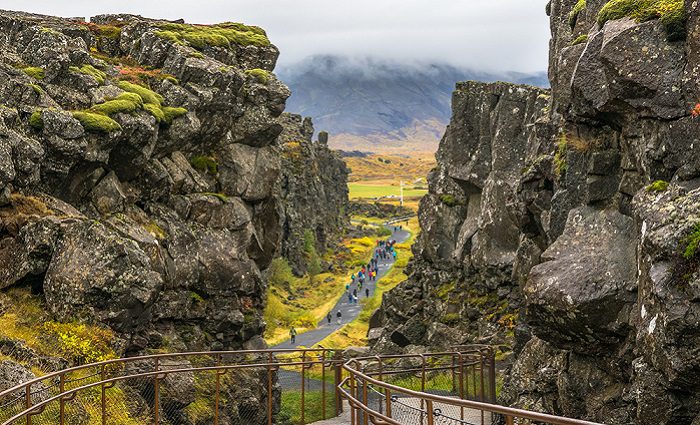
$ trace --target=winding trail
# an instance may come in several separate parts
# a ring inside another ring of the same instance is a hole
[[[362,308],[361,304],[349,304],[347,295],[345,293],[331,311],[332,319],[329,325],[325,317],[317,326],[316,329],[297,335],[295,345],[288,340],[271,348],[276,349],[285,349],[302,347],[311,347],[352,321],[358,316]],[[373,297],[378,282],[390,271],[394,263],[394,259],[382,260],[380,259],[378,263],[377,280],[372,282],[365,281],[365,287],[370,288],[370,297]],[[390,239],[396,240],[396,243],[402,243],[409,239],[411,233],[405,229],[394,231],[394,225],[386,225],[385,227],[392,231],[392,235]],[[365,298],[365,291],[363,287],[363,291],[358,291],[358,297],[360,301]],[[342,323],[338,324],[336,314],[339,310],[342,315]],[[350,287],[351,294],[357,287],[357,283],[353,283]],[[371,258],[367,258],[368,263]]]

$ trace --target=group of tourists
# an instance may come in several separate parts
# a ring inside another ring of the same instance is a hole
[[[396,240],[377,240],[373,255],[368,264],[363,265],[361,269],[351,275],[350,280],[345,287],[348,304],[358,304],[360,295],[364,287],[365,298],[369,298],[371,294],[370,288],[368,286],[370,282],[376,282],[379,269],[379,264],[380,260],[391,260],[396,261],[397,257],[397,252],[395,248]],[[296,339],[297,331],[293,326],[290,330],[290,335],[291,343],[294,344]],[[336,314],[337,323],[342,325],[342,313],[339,309]],[[327,322],[330,326],[333,317],[330,311],[326,317]],[[400,230],[400,226],[393,229],[396,231]]]

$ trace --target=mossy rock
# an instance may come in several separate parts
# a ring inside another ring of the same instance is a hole
[[[571,42],[571,44],[572,46],[580,44],[586,43],[588,39],[588,35],[586,34],[584,34],[579,36]]]
[[[271,76],[269,72],[265,70],[255,68],[257,69],[252,69],[245,71],[246,74],[251,76],[257,79],[258,82],[262,84],[266,84],[270,81]]]
[[[111,118],[105,115],[88,111],[74,111],[72,114],[82,125],[86,131],[96,133],[108,133],[122,130],[121,126]]]
[[[611,0],[602,8],[598,15],[598,23],[602,26],[608,21],[615,20],[627,17],[631,18],[638,22],[644,22],[659,18],[666,30],[669,41],[678,41],[686,38],[687,34],[687,21],[688,17],[685,8],[684,0]]]
[[[696,224],[694,228],[692,233],[688,236],[682,241],[682,245],[685,245],[685,248],[683,252],[683,257],[687,260],[693,259],[697,256],[698,252],[698,248],[700,248],[700,224]]]
[[[101,104],[94,105],[89,111],[109,116],[119,113],[132,113],[140,108],[140,104],[130,100],[122,99],[116,99],[107,101]]]
[[[194,169],[198,171],[207,173],[211,175],[215,175],[218,174],[218,163],[215,158],[207,156],[195,156],[190,159],[190,163]]]
[[[86,64],[81,67],[72,66],[68,69],[72,72],[92,76],[100,84],[104,84],[105,80],[106,80],[107,74],[102,71],[97,69],[91,65]]]
[[[669,187],[669,183],[665,181],[661,180],[657,180],[650,185],[646,188],[647,192],[661,192],[665,191]]]
[[[22,69],[23,72],[27,75],[35,79],[41,80],[45,78],[45,70],[39,67],[27,67]]]
[[[458,202],[454,195],[446,194],[442,194],[439,198],[442,203],[449,207],[453,207],[459,204],[458,203]]]
[[[174,120],[187,114],[188,110],[184,108],[180,107],[162,107],[163,117],[163,122],[169,125],[172,124],[173,120]]]
[[[141,97],[144,104],[150,104],[161,105],[164,99],[161,95],[157,93],[150,89],[140,85],[131,83],[126,81],[120,81],[117,85],[119,88],[127,92],[137,94]]]
[[[34,111],[31,115],[29,119],[29,125],[33,128],[39,131],[43,130],[44,128],[44,123],[42,117],[41,118],[42,110],[38,110],[40,109]]]
[[[236,23],[228,23],[208,26],[168,23],[159,25],[159,30],[154,34],[161,38],[177,44],[185,44],[200,50],[210,47],[230,48],[232,44],[243,46],[269,46],[270,42],[264,31],[257,27],[252,27]]]
[[[572,10],[569,15],[569,24],[572,29],[572,31],[575,27],[578,17],[579,16],[581,12],[585,10],[587,6],[586,0],[578,0],[578,1]]]

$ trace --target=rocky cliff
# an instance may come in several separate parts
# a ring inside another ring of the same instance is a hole
[[[529,100],[494,113],[506,97],[499,88],[462,84],[455,93],[453,121],[440,147],[438,171],[430,178],[431,194],[421,205],[422,236],[414,249],[417,256],[410,279],[387,296],[375,323],[385,328],[376,332],[377,347],[436,342],[429,330],[440,329],[453,340],[512,342],[515,350],[514,363],[501,398],[508,404],[613,424],[691,424],[700,421],[698,346],[698,243],[700,239],[700,163],[697,152],[700,122],[690,114],[700,97],[699,69],[700,12],[695,1],[551,0],[548,5],[552,34],[550,61],[551,98],[531,91]],[[410,316],[415,308],[428,320],[448,322],[451,326],[421,321],[428,328],[427,339],[397,318]],[[515,333],[501,338],[494,325],[510,325],[509,311],[518,312]],[[506,158],[505,172],[495,167],[499,158]],[[528,89],[512,87],[513,94]],[[501,301],[502,310],[492,308]]]
[[[306,272],[308,259],[304,247],[305,238],[312,239],[317,252],[322,253],[340,242],[340,237],[349,224],[347,183],[349,171],[339,154],[328,148],[328,134],[324,132],[319,133],[318,141],[313,141],[314,129],[310,118],[284,113],[280,120],[284,129],[279,138],[279,143],[282,150],[281,175],[277,192],[282,202],[283,213],[281,254],[289,263],[294,273],[300,276]]]
[[[97,16],[90,23],[10,12],[0,12],[0,288],[30,285],[42,294],[51,313],[60,320],[83,320],[107,325],[119,334],[125,354],[151,349],[230,349],[262,347],[265,284],[262,275],[276,251],[281,234],[279,201],[273,193],[282,160],[276,140],[283,128],[278,119],[290,91],[271,74],[279,53],[260,28],[231,23],[209,26],[196,26],[123,15]]]

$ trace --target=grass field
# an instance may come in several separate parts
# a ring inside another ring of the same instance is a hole
[[[425,179],[431,169],[435,167],[436,161],[433,153],[416,152],[407,155],[374,154],[363,157],[348,157],[344,159],[351,172],[349,179],[351,182],[364,181],[390,180],[395,181],[404,180],[411,183],[419,179]]]
[[[375,199],[393,196],[397,198],[401,195],[399,182],[375,181],[363,181],[359,182],[348,183],[349,193],[350,199]],[[427,189],[423,188],[416,188],[411,185],[404,185],[404,199],[416,197],[421,197],[427,193]]]

